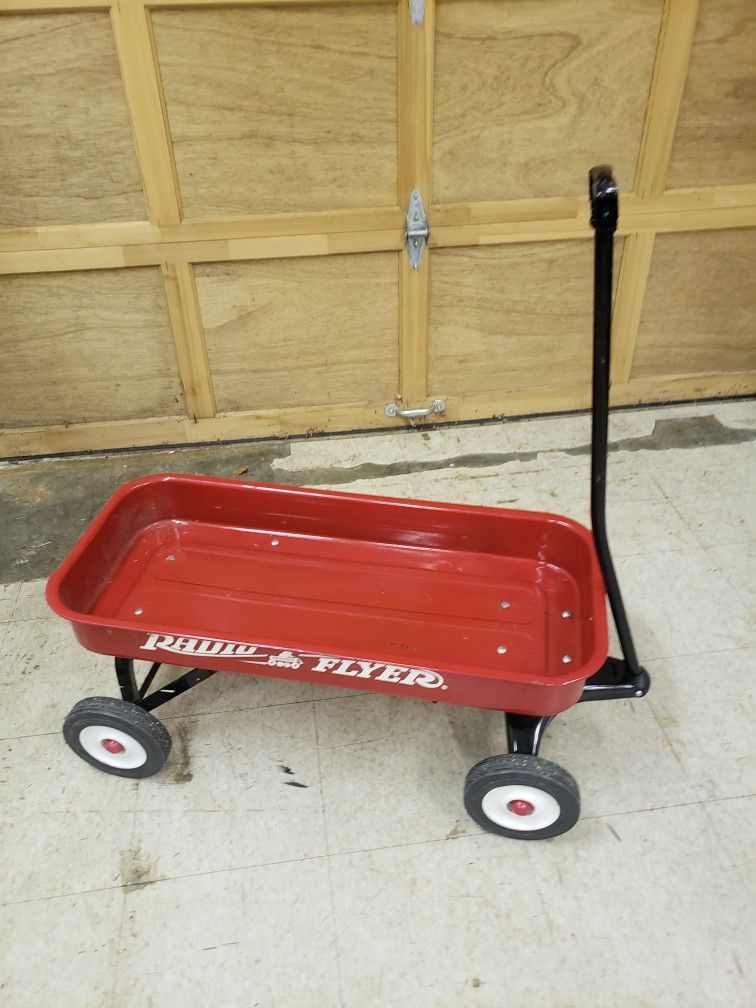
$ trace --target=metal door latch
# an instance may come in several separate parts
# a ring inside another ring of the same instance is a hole
[[[425,12],[426,0],[409,0],[409,5],[412,23],[417,26],[423,25]]]
[[[410,195],[406,219],[406,245],[410,260],[411,269],[419,270],[423,251],[427,244],[429,237],[429,227],[419,189],[414,189]]]
[[[441,399],[435,399],[430,406],[424,408],[408,409],[400,409],[397,403],[393,402],[386,405],[384,411],[386,416],[392,418],[398,417],[411,420],[428,416],[432,414],[439,414],[445,412],[445,401]]]

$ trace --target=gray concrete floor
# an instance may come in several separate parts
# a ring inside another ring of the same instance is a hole
[[[156,451],[0,465],[0,681],[1,769],[0,991],[7,1006],[186,1006],[500,1008],[511,1005],[742,1006],[754,1004],[752,866],[756,817],[752,752],[756,509],[756,403],[752,400],[617,412],[611,422],[610,534],[638,648],[655,681],[644,701],[585,705],[566,712],[549,729],[542,755],[566,766],[580,782],[584,814],[572,832],[552,841],[527,844],[486,835],[464,814],[460,793],[467,768],[504,746],[500,715],[277,680],[217,676],[163,709],[175,745],[164,773],[139,783],[107,776],[83,764],[62,743],[59,724],[81,696],[116,693],[110,661],[82,650],[42,601],[43,581],[114,488],[136,475],[162,471],[202,472],[254,480],[556,511],[587,522],[588,417],[564,417],[427,431]],[[286,787],[289,767],[305,788]]]

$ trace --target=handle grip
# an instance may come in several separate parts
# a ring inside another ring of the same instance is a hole
[[[610,167],[605,165],[592,167],[589,173],[589,192],[591,204],[591,217],[590,224],[595,230],[613,233],[616,229],[618,218],[618,187]]]
[[[445,412],[445,401],[441,399],[437,399],[429,406],[424,408],[408,409],[400,409],[396,403],[390,403],[386,405],[384,411],[386,416],[393,418],[398,417],[406,419],[415,419],[425,417],[434,414],[439,414]]]

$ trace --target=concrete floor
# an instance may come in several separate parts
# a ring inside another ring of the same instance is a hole
[[[116,693],[111,662],[82,650],[42,601],[43,580],[116,485],[140,473],[171,470],[556,511],[587,521],[588,419],[568,417],[416,432],[42,461],[0,467],[0,718],[2,761],[0,773],[0,999],[8,1007],[144,1008],[280,1008],[430,1008],[742,1006],[754,1004],[752,862],[756,821],[752,754],[756,519],[756,402],[750,400],[614,413],[611,424],[610,529],[620,578],[641,654],[655,681],[646,700],[577,706],[552,723],[541,754],[569,768],[581,785],[583,814],[572,833],[532,845],[484,834],[463,812],[463,777],[472,763],[503,748],[502,718],[494,713],[288,682],[217,676],[162,709],[175,745],[161,775],[139,783],[105,775],[79,761],[59,736],[62,718],[81,696]]]

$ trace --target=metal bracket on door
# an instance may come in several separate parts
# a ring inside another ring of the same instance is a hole
[[[423,253],[429,238],[429,226],[419,189],[414,189],[410,195],[406,219],[406,245],[409,256],[411,268],[417,271],[420,267]]]
[[[409,5],[412,23],[417,26],[423,25],[424,20],[425,10],[426,4],[426,0],[409,0]]]
[[[444,400],[436,398],[430,406],[421,408],[409,409],[400,409],[397,403],[393,402],[386,405],[384,411],[386,416],[390,418],[394,418],[398,417],[411,420],[417,419],[445,412],[446,405]]]

